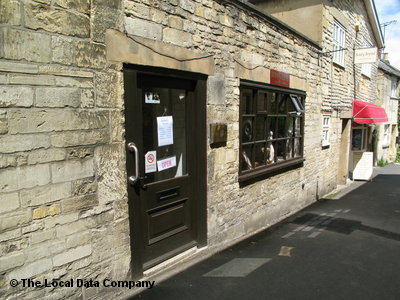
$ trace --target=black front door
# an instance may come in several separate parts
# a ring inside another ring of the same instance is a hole
[[[205,151],[205,78],[194,77],[189,74],[180,74],[174,76],[160,73],[138,71],[127,68],[124,73],[125,87],[125,117],[127,150],[126,154],[133,263],[134,273],[139,274],[143,271],[185,250],[205,243],[206,206],[205,201],[205,172],[206,168]]]

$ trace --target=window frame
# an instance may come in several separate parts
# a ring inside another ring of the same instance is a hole
[[[386,147],[390,145],[390,137],[389,139],[390,131],[390,124],[384,124],[383,128],[383,132],[382,147]]]
[[[276,86],[268,84],[257,83],[245,80],[240,80],[239,130],[239,174],[238,178],[239,182],[245,181],[293,166],[298,166],[302,164],[304,160],[304,125],[305,115],[304,106],[306,95],[304,91]],[[252,122],[249,130],[252,136],[249,138],[245,127],[249,120]],[[285,102],[285,112],[279,111],[280,108],[278,104],[280,101]],[[274,129],[275,136],[268,134],[271,124],[275,124]],[[280,120],[284,119],[285,129],[279,129]],[[274,112],[271,111],[271,107],[274,103],[271,97],[276,101],[276,108]],[[265,110],[260,110],[259,102],[264,103]],[[262,163],[256,159],[262,157]],[[268,158],[273,156],[272,163]],[[257,127],[261,118],[261,126]],[[250,139],[245,142],[245,136]],[[283,132],[283,137],[278,136]],[[277,154],[282,152],[282,156]]]
[[[330,146],[330,124],[331,116],[329,115],[323,115],[322,118],[322,139],[321,143],[322,147],[325,147]],[[326,131],[326,137],[324,134]],[[327,120],[326,124],[325,121],[325,120]]]
[[[342,67],[346,66],[345,65],[345,56],[344,51],[346,47],[346,29],[338,20],[334,19],[333,28],[333,34],[332,38],[333,42],[333,54],[332,61],[336,64]]]
[[[391,98],[398,98],[397,92],[398,86],[398,81],[396,79],[392,79],[391,84]]]

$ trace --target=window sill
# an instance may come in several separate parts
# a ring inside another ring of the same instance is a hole
[[[391,100],[400,100],[400,97],[395,97],[391,96],[390,99]]]
[[[342,70],[345,71],[345,66],[333,61],[333,65],[336,67],[337,67]]]
[[[254,170],[248,171],[248,173],[243,174],[239,175],[238,180],[238,181],[242,183],[246,181],[252,180],[265,175],[269,175],[273,173],[277,173],[281,171],[286,171],[287,168],[300,166],[305,160],[303,157],[298,157],[300,158],[295,158],[284,162],[278,163],[276,163],[270,166]]]

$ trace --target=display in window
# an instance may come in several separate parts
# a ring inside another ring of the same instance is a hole
[[[252,119],[247,119],[244,121],[243,128],[243,141],[246,142],[252,141],[253,132]]]
[[[247,151],[242,151],[242,153],[244,164],[244,169],[253,169],[252,163],[247,153],[245,152]]]

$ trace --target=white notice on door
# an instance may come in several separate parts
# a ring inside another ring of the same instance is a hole
[[[150,151],[145,154],[145,173],[149,173],[156,172],[157,170],[157,166],[156,151]]]
[[[158,167],[158,171],[160,171],[168,169],[176,166],[176,158],[175,156],[164,159],[157,162]]]
[[[158,146],[164,146],[173,144],[173,120],[172,116],[167,116],[163,117],[157,117],[158,140]]]

